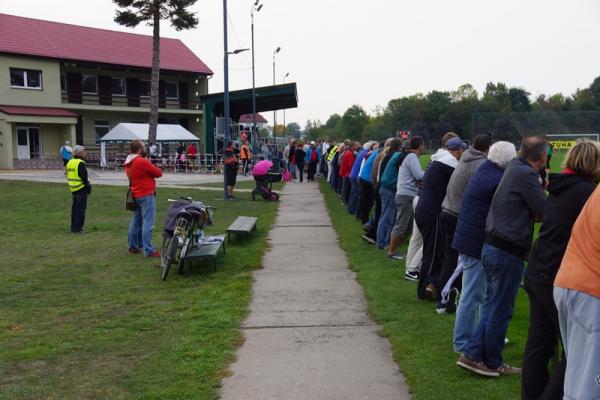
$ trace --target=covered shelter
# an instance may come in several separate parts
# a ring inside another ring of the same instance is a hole
[[[298,107],[298,100],[296,83],[288,83],[279,85],[260,87],[255,88],[256,94],[256,112],[262,112],[280,110]],[[224,116],[224,93],[215,93],[199,97],[203,108],[204,122],[204,130],[206,137],[206,148],[208,153],[215,152],[214,134],[216,123],[216,118]],[[252,113],[252,89],[243,89],[245,90],[229,91],[229,100],[230,118],[234,121],[238,121],[241,115]]]
[[[149,124],[145,123],[119,123],[105,135],[100,140],[100,166],[105,168],[107,164],[106,155],[106,143],[116,143],[129,142],[136,140],[148,141]],[[172,142],[198,142],[201,140],[191,132],[179,125],[175,124],[158,124],[156,141],[158,144]]]

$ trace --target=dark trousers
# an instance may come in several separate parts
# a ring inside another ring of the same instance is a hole
[[[310,161],[308,165],[308,169],[307,180],[310,181],[314,181],[314,179],[317,167],[317,161]]]
[[[373,188],[372,184],[364,180],[359,178],[358,182],[359,188],[359,195],[357,213],[357,218],[364,224],[368,222],[369,218],[370,211],[373,205],[374,200],[373,195]]]
[[[454,216],[446,212],[442,211],[440,215],[439,220],[443,245],[443,254],[441,258],[441,269],[439,273],[438,285],[439,289],[439,296],[441,296],[441,289],[445,287],[446,284],[454,272],[458,261],[458,252],[452,248],[452,243],[457,223],[457,217]],[[460,289],[462,279],[455,279],[453,286]]]
[[[250,161],[247,159],[242,159],[242,173],[245,177],[247,175],[249,164]]]
[[[417,289],[417,297],[420,299],[425,299],[425,293],[427,285],[431,283],[439,287],[437,279],[440,268],[441,255],[443,251],[441,232],[439,225],[439,216],[434,214],[417,209],[415,212],[415,221],[423,237],[423,251],[422,264]]]
[[[558,314],[553,297],[553,286],[540,286],[530,282],[526,277],[524,287],[528,294],[530,307],[530,323],[527,342],[523,358],[523,367],[521,380],[523,400],[559,400],[563,398],[563,387],[565,375],[566,360],[563,355],[550,376],[548,369],[548,364],[556,352],[560,333]]]
[[[353,215],[357,213],[356,212],[358,207],[359,192],[358,179],[352,179],[351,177],[350,181],[350,185],[351,187],[348,202],[348,206],[347,210],[349,214]]]
[[[339,169],[337,172],[336,191],[337,193],[341,195],[342,194],[342,190],[343,182],[344,178],[343,177],[339,175]]]
[[[382,210],[382,204],[381,199],[379,193],[379,187],[374,187],[372,192],[375,206],[375,214],[373,222],[370,229],[366,235],[376,241],[377,234],[377,230]]]
[[[299,177],[299,181],[302,182],[303,182],[304,172],[304,168],[305,164],[303,163],[298,163],[296,164],[298,171]]]
[[[349,177],[343,177],[342,180],[341,199],[344,204],[348,204],[349,199],[351,190],[351,183]]]
[[[71,222],[71,232],[80,232],[83,228],[85,221],[85,215],[87,206],[87,202],[88,192],[86,187],[82,189],[72,193],[72,197]]]

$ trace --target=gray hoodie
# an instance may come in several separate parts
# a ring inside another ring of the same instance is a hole
[[[447,188],[446,195],[442,204],[442,211],[458,217],[466,187],[472,175],[487,158],[486,154],[480,151],[473,149],[467,149],[463,154],[449,181]]]

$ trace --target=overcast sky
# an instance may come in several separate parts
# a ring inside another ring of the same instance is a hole
[[[280,84],[285,73],[290,72],[287,82],[295,81],[298,85],[299,107],[286,113],[287,122],[296,121],[303,126],[308,118],[324,121],[333,113],[342,113],[353,104],[360,104],[369,112],[394,98],[435,89],[450,90],[464,83],[472,83],[480,93],[489,81],[499,81],[526,88],[533,94],[561,92],[568,96],[577,88],[587,87],[600,72],[600,1],[593,0],[263,0],[264,7],[255,17],[256,73],[257,86],[272,84],[272,54],[277,45],[283,48],[277,56],[276,80]],[[0,0],[0,12],[36,18],[110,29],[149,34],[152,29],[146,26],[129,29],[113,23],[115,5],[109,0]],[[198,0],[194,8],[200,20],[199,28],[191,31],[177,32],[166,24],[161,25],[162,36],[179,38],[216,72],[209,85],[210,92],[223,91],[223,25],[222,0]],[[253,0],[229,0],[229,49],[250,47],[250,8]],[[230,57],[230,90],[251,88],[251,57],[250,52]],[[272,122],[272,112],[265,115]]]

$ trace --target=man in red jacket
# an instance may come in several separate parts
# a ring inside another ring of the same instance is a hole
[[[347,204],[349,199],[350,191],[351,186],[349,177],[356,157],[356,153],[361,146],[361,144],[355,141],[345,150],[345,151],[342,157],[342,161],[339,172],[340,177],[342,180],[342,187],[341,198],[343,203]]]
[[[136,203],[136,207],[133,213],[133,217],[129,227],[128,240],[130,254],[143,252],[146,257],[160,257],[160,253],[156,251],[152,244],[152,234],[155,221],[156,207],[155,196],[156,184],[155,179],[162,176],[162,171],[156,167],[146,158],[145,147],[143,142],[139,140],[133,140],[130,145],[130,153],[125,162],[125,171],[129,179],[132,193]]]

